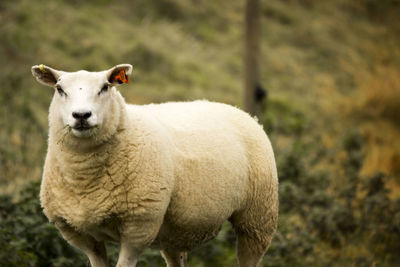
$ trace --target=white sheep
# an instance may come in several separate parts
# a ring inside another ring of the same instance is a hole
[[[121,243],[117,266],[135,266],[139,255],[149,246],[160,250],[168,266],[186,266],[187,252],[215,237],[224,221],[229,220],[237,234],[237,256],[240,267],[258,266],[269,245],[276,228],[278,207],[278,179],[273,151],[268,138],[259,124],[245,112],[229,105],[204,101],[142,105],[128,105],[114,86],[128,81],[132,71],[132,65],[122,64],[102,72],[64,72],[42,65],[32,67],[32,72],[38,81],[56,89],[49,110],[49,138],[40,195],[41,203],[45,214],[57,227],[68,242],[85,252],[93,267],[108,266],[104,241],[111,240]]]

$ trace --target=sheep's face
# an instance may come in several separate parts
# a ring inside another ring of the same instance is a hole
[[[74,136],[81,138],[87,138],[92,136],[103,128],[107,123],[111,123],[113,118],[110,118],[115,100],[114,96],[116,92],[114,85],[125,82],[127,83],[132,70],[132,66],[128,64],[124,64],[113,67],[109,70],[100,72],[89,72],[85,71],[71,72],[66,72],[58,71],[42,65],[32,67],[32,72],[39,82],[49,85],[55,88],[55,93],[52,104],[53,109],[52,112],[61,127],[70,130]]]
[[[58,108],[61,121],[62,119],[63,125],[71,129],[73,134],[78,137],[87,137],[92,135],[94,129],[102,126],[105,117],[110,109],[112,98],[110,97],[112,85],[108,81],[103,73],[92,73],[84,71],[77,72],[65,74],[58,78],[57,82],[55,85],[56,92],[54,98],[54,103]]]

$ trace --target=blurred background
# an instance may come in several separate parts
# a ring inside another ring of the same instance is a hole
[[[261,266],[400,266],[400,0],[260,0],[261,29],[260,34],[260,83],[267,93],[257,115],[271,139],[276,155],[280,180],[280,214],[278,231]],[[30,66],[42,63],[57,69],[72,71],[83,69],[91,71],[104,70],[121,63],[133,64],[133,83],[118,88],[128,102],[140,104],[201,99],[223,102],[244,108],[244,86],[245,0],[221,0],[217,1],[195,0],[53,0],[0,0],[0,266],[86,266],[86,259],[82,254],[68,246],[42,214],[38,199],[39,184],[47,145],[47,112],[54,90],[37,83],[31,75]],[[217,239],[190,254],[188,266],[235,266],[234,233],[225,224]],[[141,259],[139,266],[165,266],[158,252],[149,250]],[[110,261],[115,263],[117,248],[110,243]]]

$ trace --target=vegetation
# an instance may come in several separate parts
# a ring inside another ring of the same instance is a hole
[[[391,200],[389,192],[384,185],[388,178],[380,172],[367,177],[361,177],[359,171],[362,164],[362,138],[356,133],[351,133],[343,138],[340,145],[345,152],[343,163],[343,177],[323,171],[308,172],[319,160],[306,157],[309,151],[315,150],[314,145],[296,141],[288,151],[281,151],[278,158],[280,178],[280,219],[278,232],[263,262],[263,266],[327,266],[332,265],[345,266],[349,265],[362,266],[396,266],[400,261],[400,198]],[[23,189],[19,200],[14,203],[8,195],[1,198],[0,237],[0,261],[7,266],[85,266],[86,262],[85,256],[68,245],[61,237],[53,225],[48,224],[47,220],[41,212],[38,199],[39,183],[30,184]],[[235,266],[234,250],[235,234],[226,223],[216,240],[190,254],[189,266]],[[163,262],[161,255],[149,249],[142,257],[139,266],[162,266]],[[115,244],[108,244],[110,262],[116,263],[118,249]]]
[[[400,89],[400,27],[398,21],[400,2],[396,0],[341,0],[333,1],[299,0],[271,1],[263,0],[262,5],[262,50],[261,71],[262,83],[268,91],[268,100],[259,119],[268,133],[275,149],[280,180],[280,209],[279,228],[262,266],[398,266],[400,262],[400,133],[399,125]],[[134,64],[134,83],[120,90],[129,102],[144,103],[205,98],[241,106],[243,81],[242,57],[244,1],[127,0],[57,0],[53,1],[5,0],[0,2],[0,79],[0,247],[0,266],[84,266],[87,260],[83,255],[68,245],[42,214],[38,198],[39,182],[46,148],[48,107],[53,91],[36,83],[30,73],[30,66],[41,63],[65,70],[87,69],[100,70],[122,62]],[[234,234],[226,223],[217,239],[192,253],[189,258],[189,266],[235,266]],[[163,262],[158,252],[149,250],[141,259],[140,266],[162,266]],[[118,249],[114,244],[109,244],[110,262],[115,263]]]

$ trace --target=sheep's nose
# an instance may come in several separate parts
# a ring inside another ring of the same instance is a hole
[[[93,114],[90,111],[88,112],[73,112],[72,114],[73,118],[82,120],[86,120]]]

